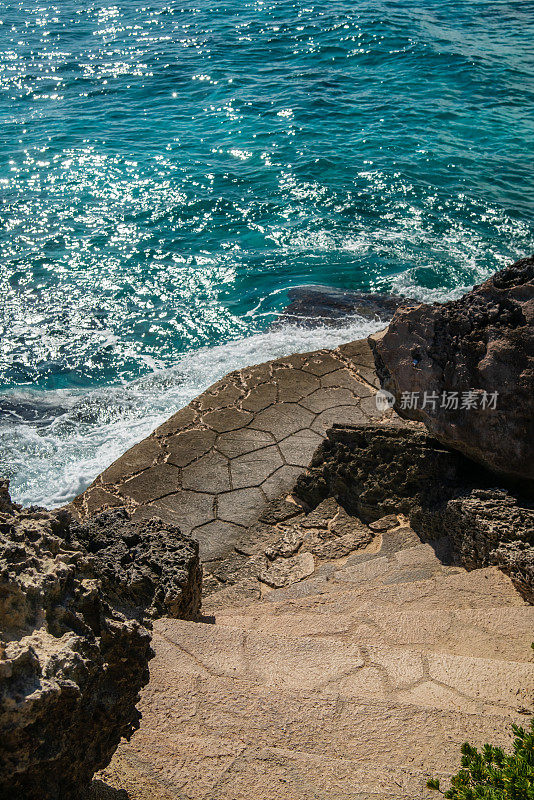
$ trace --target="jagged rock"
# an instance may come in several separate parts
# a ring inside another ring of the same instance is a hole
[[[495,476],[457,452],[447,450],[425,433],[408,428],[386,428],[378,426],[345,427],[336,427],[328,431],[328,437],[314,456],[311,469],[296,482],[296,495],[310,507],[318,506],[307,518],[337,499],[351,512],[382,524],[383,516],[395,510],[408,516],[412,527],[424,541],[434,541],[448,536],[458,559],[468,569],[497,565],[508,574],[525,599],[534,602],[534,503],[495,484]]]
[[[387,515],[373,522],[369,523],[369,528],[373,531],[378,532],[382,532],[390,530],[392,528],[396,527],[399,523],[398,519],[396,515]]]
[[[260,572],[259,577],[260,581],[274,588],[281,588],[300,581],[314,573],[315,567],[315,563],[313,555],[307,551],[288,558],[281,558],[274,561],[267,567]]]
[[[349,515],[341,506],[335,518],[330,525],[328,531],[329,537],[349,537],[354,543],[353,549],[366,546],[372,539],[373,535],[369,527],[362,522],[357,516]],[[325,534],[320,534],[321,538],[327,538]]]
[[[275,543],[280,537],[280,530],[276,525],[257,522],[247,528],[235,545],[236,552],[247,556],[252,556],[264,553],[266,549]]]
[[[275,524],[295,517],[303,512],[303,508],[294,502],[290,502],[285,498],[276,498],[270,501],[260,515],[257,521],[268,524]]]
[[[261,593],[260,582],[278,588],[297,582],[310,575],[314,570],[315,559],[319,562],[340,559],[366,546],[373,540],[373,532],[358,517],[348,514],[334,498],[328,498],[308,514],[304,514],[304,507],[295,502],[289,502],[283,497],[272,501],[261,513],[257,522],[249,527],[236,544],[234,553],[222,559],[210,561],[205,568],[209,588],[214,590],[231,587],[245,589],[247,596],[252,590],[257,598]],[[295,559],[304,553],[308,555],[306,559]]]
[[[2,745],[0,756],[0,797],[7,799],[17,797],[39,800],[70,798],[90,781],[95,770],[106,766],[122,737],[129,738],[138,725],[139,715],[136,709],[140,688],[148,682],[148,661],[152,656],[149,631],[135,620],[127,619],[110,606],[102,592],[91,557],[79,547],[66,541],[65,519],[43,511],[15,509],[0,515],[0,734]]]
[[[342,558],[367,545],[372,540],[372,536],[364,538],[360,536],[356,536],[352,533],[348,533],[338,536],[332,536],[326,539],[318,537],[313,540],[310,544],[310,550],[317,559],[322,560],[333,560]]]
[[[411,515],[411,522],[415,529],[427,539],[448,535],[464,566],[473,568],[495,564],[499,566],[513,579],[516,586],[530,603],[534,603],[534,504],[515,497],[504,489],[473,489],[432,509],[420,508]]]
[[[265,554],[269,560],[273,560],[280,557],[285,558],[291,557],[298,551],[302,544],[305,533],[296,526],[293,526],[286,530],[281,538],[271,546],[265,550]]]
[[[329,524],[339,511],[340,507],[336,500],[331,496],[317,505],[302,521],[301,525],[305,528],[310,528],[327,529]]]
[[[94,555],[96,568],[104,590],[111,601],[119,607],[125,606],[152,617],[168,616],[191,620],[198,616],[201,600],[202,570],[198,555],[198,543],[189,537],[182,535],[179,528],[158,518],[138,521],[132,521],[124,508],[106,511],[87,519],[83,524],[73,523],[70,530],[71,538],[78,542]]]
[[[442,442],[457,449],[495,471],[516,479],[534,480],[534,256],[521,260],[494,275],[458,300],[446,303],[398,309],[385,334],[369,339],[374,352],[377,370],[382,386],[396,397],[395,410],[407,418],[423,421],[431,433]],[[452,392],[459,398],[459,408],[447,408]],[[412,407],[408,397],[417,394],[417,407]],[[469,401],[467,392],[474,392]]]
[[[407,514],[424,499],[428,503],[450,497],[454,490],[468,482],[473,474],[472,464],[460,455],[443,447],[423,431],[406,428],[375,425],[335,426],[327,432],[327,438],[316,451],[309,470],[297,479],[295,494],[303,502],[317,511],[321,502],[332,503],[335,497],[349,513],[357,515],[368,523],[386,515],[400,513]],[[306,519],[311,520],[316,511],[312,511]]]
[[[94,772],[107,766],[119,742],[138,728],[140,715],[136,708],[140,689],[149,681],[148,663],[152,655],[149,630],[137,618],[143,602],[153,611],[177,600],[178,591],[169,594],[167,581],[161,594],[154,574],[161,530],[156,523],[156,545],[141,544],[141,531],[137,529],[138,542],[130,541],[140,557],[140,563],[131,566],[124,531],[134,535],[129,521],[116,518],[114,532],[120,539],[113,544],[102,517],[92,528],[72,525],[69,514],[33,508],[25,509],[10,502],[7,482],[0,483],[0,795],[1,800],[71,800],[86,789]],[[93,554],[84,545],[91,546],[91,530],[97,533]],[[192,561],[192,573],[198,577],[198,562]],[[199,586],[191,594],[198,596]],[[185,602],[183,585],[181,603]]]

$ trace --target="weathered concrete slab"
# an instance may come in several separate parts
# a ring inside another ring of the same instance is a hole
[[[337,349],[293,355],[231,373],[216,383],[104,471],[85,492],[75,499],[71,507],[82,517],[108,507],[124,505],[138,519],[155,515],[179,525],[183,531],[199,539],[204,560],[233,553],[238,526],[248,526],[257,518],[265,504],[291,490],[299,474],[309,463],[314,452],[333,423],[399,422],[394,412],[378,412],[375,403],[376,383],[372,353],[366,340],[343,345]]]

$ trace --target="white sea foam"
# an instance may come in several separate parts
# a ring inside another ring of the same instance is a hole
[[[12,496],[17,502],[55,507],[62,505],[84,490],[99,473],[129,448],[149,434],[159,424],[222,376],[232,370],[292,353],[334,347],[343,342],[363,338],[384,325],[355,316],[338,327],[323,327],[312,329],[289,326],[230,341],[223,345],[203,348],[181,355],[171,369],[156,370],[129,384],[107,387],[87,392],[76,390],[60,390],[53,392],[14,392],[8,395],[13,411],[0,424],[0,450],[5,458],[0,466],[0,474],[10,476]]]

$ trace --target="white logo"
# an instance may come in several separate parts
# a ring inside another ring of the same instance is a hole
[[[376,407],[378,411],[384,412],[393,407],[395,400],[395,396],[389,392],[383,389],[380,389],[375,396]]]

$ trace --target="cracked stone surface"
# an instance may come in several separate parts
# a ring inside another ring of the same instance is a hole
[[[257,570],[265,558],[275,569],[265,566],[266,593],[258,600],[228,589],[212,594],[204,605],[214,624],[161,620],[155,624],[155,655],[149,684],[142,696],[143,723],[129,744],[122,744],[102,778],[111,786],[128,790],[130,800],[180,797],[198,800],[355,800],[425,800],[433,795],[424,787],[430,774],[445,782],[458,768],[460,746],[466,739],[480,747],[486,740],[510,748],[510,722],[523,724],[533,709],[534,667],[531,647],[534,608],[525,604],[508,577],[493,566],[469,572],[451,563],[447,540],[423,544],[400,513],[380,518],[373,531],[353,517],[353,527],[368,530],[372,540],[346,556],[313,566],[310,542],[336,541],[345,538],[350,516],[330,497],[308,514],[282,497],[268,507],[255,524],[270,540],[274,529],[284,533],[263,555],[249,559]]]
[[[395,424],[399,421],[392,410],[382,415],[376,411],[374,397],[377,387],[372,351],[365,340],[344,345],[335,350],[293,355],[231,373],[208,389],[185,408],[180,410],[146,439],[132,448],[101,474],[88,489],[73,502],[71,509],[81,518],[108,508],[125,506],[136,519],[145,519],[155,515],[175,524],[199,540],[202,558],[232,557],[237,526],[250,526],[266,504],[291,490],[300,472],[307,466],[332,423],[366,423],[376,419],[383,424]],[[215,543],[215,535],[226,537]]]

